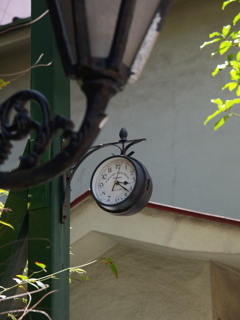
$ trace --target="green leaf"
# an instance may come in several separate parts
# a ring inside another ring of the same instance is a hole
[[[212,76],[214,76],[218,74],[218,72],[223,70],[228,66],[228,62],[227,61],[223,64],[218,65],[214,71],[212,72]]]
[[[214,43],[223,39],[219,38],[216,38],[210,41],[204,42],[200,47],[201,49],[207,45]]]
[[[81,280],[85,282],[90,280],[90,278],[86,276],[82,276],[81,279]]]
[[[213,78],[215,75],[217,75],[220,70],[218,67],[218,65],[212,73]]]
[[[14,227],[12,225],[1,220],[0,219],[0,224],[6,225],[7,226],[13,229],[14,231]]]
[[[237,96],[240,96],[240,85],[239,85],[237,90],[236,93]]]
[[[74,268],[69,271],[71,272],[75,272],[80,274],[84,274],[87,272],[85,270],[77,268]]]
[[[36,285],[37,283],[38,287],[46,289],[44,288],[47,288],[45,284],[40,281],[36,281]]]
[[[22,284],[22,280],[15,278],[12,279],[14,280],[18,283],[16,284]]]
[[[237,87],[238,83],[236,82],[229,82],[231,83],[227,83],[223,88],[222,86],[222,90],[223,90],[227,88],[230,90],[228,91],[232,91]]]
[[[115,265],[114,266],[114,262],[113,264],[112,262],[108,264],[113,273],[115,274],[116,278],[118,278],[118,272]]]
[[[219,98],[215,99],[211,99],[211,102],[214,103],[219,104],[217,105],[222,105],[223,103],[223,101]]]
[[[204,126],[205,125],[212,119],[222,112],[221,110],[218,110],[216,111],[211,115],[208,116],[204,122]]]
[[[107,257],[105,258],[101,258],[102,263],[103,261],[107,266],[108,263],[112,263],[113,261],[111,258]]]
[[[3,189],[0,189],[0,196],[7,195],[9,194],[9,192]]]
[[[233,59],[234,55],[235,54],[229,54],[227,57],[227,61],[229,62]]]
[[[224,10],[227,5],[232,2],[237,1],[235,0],[227,0],[229,1],[224,1],[222,6],[222,10]]]
[[[15,275],[18,277],[23,280],[27,280],[29,278],[27,276],[21,275]]]
[[[238,104],[240,103],[240,99],[235,99],[231,100],[226,100],[225,102],[225,106],[227,110],[228,108],[228,110],[232,108],[233,105]]]
[[[228,26],[223,26],[222,30],[222,34],[226,37],[229,32],[231,28],[231,25],[226,25]]]
[[[236,70],[232,70],[230,71],[231,79],[232,80],[238,81],[240,78],[239,72],[236,71]]]
[[[239,63],[240,61],[240,51],[239,51],[236,56],[236,59]]]
[[[17,318],[12,314],[8,313],[8,317],[9,317],[13,320],[17,320]]]
[[[3,89],[1,88],[9,84],[11,82],[9,81],[5,81],[2,79],[0,79],[0,89]]]
[[[35,284],[31,282],[28,283],[33,286],[38,289],[40,288]]]
[[[221,42],[221,43],[219,47],[219,51],[220,55],[222,55],[232,46],[232,42],[230,41],[225,41]]]
[[[25,291],[27,291],[25,287],[21,285],[18,285],[18,288],[20,288]]]
[[[227,115],[223,117],[218,121],[216,123],[214,126],[213,130],[216,131],[223,125],[224,125],[226,121],[229,117],[229,115]]]
[[[46,266],[45,264],[37,262],[35,262],[35,266],[36,265],[41,268],[45,270]]]
[[[237,71],[239,71],[240,63],[238,61],[234,60],[233,59],[230,63],[231,67]]]
[[[209,34],[209,38],[213,38],[215,36],[221,36],[221,33],[217,32],[212,32],[214,33]]]
[[[111,270],[112,270],[116,277],[117,279],[118,277],[118,272],[115,265],[114,264],[112,258],[106,257],[108,258],[101,258],[101,259],[107,266],[108,264]]]
[[[240,18],[240,13],[239,13],[234,17],[233,22],[234,27],[235,26],[237,22]]]

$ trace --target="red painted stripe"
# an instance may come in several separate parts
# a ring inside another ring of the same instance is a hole
[[[87,190],[83,193],[77,197],[70,203],[70,207],[71,209],[76,206],[76,205],[80,203],[88,197],[92,195],[90,189]]]
[[[192,217],[216,222],[221,223],[232,225],[234,225],[240,227],[240,220],[228,218],[220,216],[213,215],[195,211],[179,208],[161,204],[153,202],[149,202],[147,205],[148,208],[151,208],[156,209],[160,211],[164,211],[173,213]],[[90,190],[89,189],[77,197],[71,202],[70,207],[71,209],[81,202],[87,198],[92,195]]]
[[[238,226],[240,227],[240,220],[214,215],[204,213],[185,209],[164,205],[152,202],[147,203],[147,207],[159,210],[164,211],[170,212],[187,216],[195,217],[196,218],[203,219],[216,222],[233,225]]]

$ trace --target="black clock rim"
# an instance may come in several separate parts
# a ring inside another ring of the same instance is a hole
[[[119,205],[127,202],[128,199],[136,190],[139,178],[138,176],[138,172],[136,166],[134,162],[135,160],[138,164],[142,165],[141,163],[134,158],[129,157],[124,155],[115,155],[104,159],[104,160],[99,163],[99,164],[95,169],[92,175],[90,183],[90,189],[92,193],[92,195],[95,200],[100,207],[109,212],[114,212],[104,208],[115,208]],[[112,158],[122,158],[126,159],[131,162],[131,163],[134,167],[136,172],[136,182],[133,189],[127,198],[117,203],[112,204],[108,204],[101,202],[95,195],[92,186],[93,178],[97,170],[102,164],[110,159],[114,159]],[[123,211],[126,209],[122,210]]]
[[[140,165],[141,169],[143,169],[145,177],[144,180],[146,184],[142,185],[141,192],[139,192],[139,199],[137,200],[129,206],[120,211],[121,210],[112,211],[108,210],[105,206],[101,206],[98,202],[99,207],[112,215],[117,216],[130,216],[135,214],[142,210],[147,204],[151,197],[153,188],[153,185],[151,177],[146,168],[141,162],[134,158],[135,161]]]

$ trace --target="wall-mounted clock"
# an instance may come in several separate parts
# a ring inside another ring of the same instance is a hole
[[[98,165],[93,173],[90,184],[91,190],[94,198],[98,205],[104,210],[114,215],[131,215],[136,213],[145,207],[151,196],[152,190],[152,181],[150,176],[145,167],[137,160],[128,156],[118,155],[120,156],[113,156],[106,159]]]

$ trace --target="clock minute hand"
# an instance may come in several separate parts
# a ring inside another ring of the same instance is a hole
[[[127,185],[125,184],[130,184],[130,183],[126,181],[122,182],[123,181],[118,181],[118,184],[122,184]]]
[[[121,186],[119,187],[121,187],[125,190],[129,192],[130,192],[128,189],[121,185],[121,182],[120,184],[119,180],[117,184]]]

